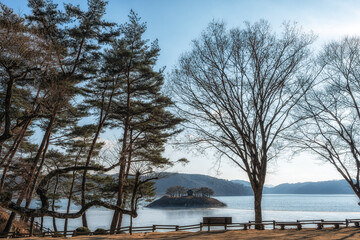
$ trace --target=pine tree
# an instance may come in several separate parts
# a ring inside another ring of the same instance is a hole
[[[127,198],[124,189],[128,184],[128,180],[130,176],[130,168],[134,169],[132,175],[133,179],[136,174],[150,173],[151,166],[157,166],[169,164],[169,160],[161,157],[161,153],[164,149],[163,145],[168,137],[177,132],[172,130],[181,120],[176,118],[169,112],[164,109],[172,105],[171,100],[167,97],[163,96],[161,92],[161,88],[163,84],[163,68],[156,72],[154,69],[160,50],[157,40],[149,44],[148,41],[143,39],[143,35],[146,30],[146,24],[141,22],[141,20],[135,12],[131,11],[129,17],[129,22],[121,26],[122,37],[114,43],[112,48],[108,51],[105,57],[108,75],[116,78],[119,83],[120,92],[116,96],[113,103],[114,107],[111,116],[114,120],[113,127],[119,127],[122,131],[122,135],[119,139],[120,149],[117,200],[117,206],[124,206]],[[112,233],[121,226],[122,215],[117,211],[115,211],[111,226]],[[141,166],[147,165],[147,170],[134,168],[134,162],[138,163],[142,162]],[[134,184],[136,187],[139,183]]]
[[[32,10],[32,14],[27,17],[31,25],[35,27],[41,34],[44,41],[51,43],[52,49],[54,53],[54,59],[49,68],[53,71],[48,71],[42,84],[42,88],[46,90],[46,97],[44,106],[44,110],[48,113],[47,117],[46,128],[41,142],[30,171],[29,182],[16,200],[19,205],[28,194],[32,184],[35,185],[35,178],[36,172],[42,170],[37,168],[41,158],[47,148],[58,114],[71,104],[71,100],[79,93],[78,85],[90,77],[97,69],[97,62],[101,46],[100,44],[107,41],[109,31],[106,29],[114,25],[101,20],[105,10],[105,2],[101,0],[88,0],[88,11],[82,11],[79,7],[68,4],[65,5],[65,12],[58,11],[56,3],[54,5],[51,1],[39,0],[29,0],[29,6]],[[5,228],[4,232],[9,232],[15,213],[12,213]]]

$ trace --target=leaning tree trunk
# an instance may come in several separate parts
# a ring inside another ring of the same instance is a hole
[[[57,175],[56,178],[56,182],[54,188],[53,194],[52,205],[52,211],[55,211],[55,206],[56,196],[55,196],[57,191],[59,180],[59,175]],[[57,232],[56,218],[54,216],[53,218],[53,227],[55,232]]]
[[[56,117],[58,112],[58,104],[54,109],[51,117],[45,132],[41,143],[39,147],[36,155],[34,159],[34,162],[31,169],[29,173],[29,178],[27,183],[24,189],[18,198],[16,204],[20,205],[24,199],[27,195],[33,182],[35,175],[38,163],[45,146],[47,140],[51,134],[52,128],[55,122]],[[9,233],[14,219],[15,219],[16,214],[15,212],[11,212],[6,225],[3,231],[5,233]]]
[[[76,176],[76,171],[73,171],[72,180],[69,192],[66,213],[69,213],[70,211],[71,202],[73,194],[73,192]],[[64,235],[66,238],[68,223],[68,218],[65,218],[64,227]],[[75,167],[77,166],[78,160],[80,157],[81,153],[83,149],[84,148],[81,148],[75,160]]]

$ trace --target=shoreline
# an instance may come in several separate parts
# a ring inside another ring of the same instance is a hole
[[[336,239],[338,240],[343,239],[351,240],[352,239],[360,239],[360,228],[352,227],[342,228],[338,229],[328,228],[319,230],[311,228],[299,230],[293,229],[281,230],[277,229],[273,230],[241,230],[219,231],[213,231],[209,232],[205,231],[199,232],[190,232],[182,231],[161,233],[163,232],[135,233],[132,235],[128,234],[106,235],[83,236],[69,237],[66,238],[62,237],[56,239],[71,239],[76,240],[91,239],[96,240],[119,239],[159,239],[163,240],[168,239],[177,239],[194,240],[201,239],[205,240],[230,239],[249,239],[253,240],[260,239],[284,239],[288,240],[303,239],[315,239],[319,240]],[[20,239],[41,239],[46,240],[55,239],[52,237],[37,238],[34,237],[30,238],[17,238]]]

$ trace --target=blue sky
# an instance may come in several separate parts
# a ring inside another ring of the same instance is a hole
[[[107,10],[106,19],[120,24],[125,22],[131,8],[148,24],[148,30],[145,37],[151,40],[158,39],[162,50],[158,63],[159,67],[166,66],[168,71],[172,69],[181,54],[190,49],[191,41],[197,38],[211,20],[222,20],[230,27],[241,27],[245,21],[254,22],[264,18],[270,22],[275,31],[280,31],[281,23],[285,21],[294,21],[303,27],[304,31],[312,31],[319,37],[313,47],[316,52],[324,43],[334,40],[338,40],[346,35],[357,35],[360,31],[360,1],[354,0],[180,0],[109,0]],[[331,166],[322,162],[309,154],[298,155],[291,160],[286,152],[279,161],[270,165],[269,173],[267,179],[267,184],[277,184],[286,182],[316,181],[342,178]],[[186,150],[176,150],[169,148],[165,151],[167,156],[174,159],[186,156],[192,162],[185,167],[175,167],[174,171],[206,174],[227,179],[246,179],[246,175],[229,163],[223,162],[219,172],[214,164],[217,160],[211,152],[205,156],[201,154],[193,154]],[[25,14],[29,12],[26,0],[0,0],[6,5],[14,9],[18,13]],[[87,0],[58,1],[53,1],[61,6],[63,2],[78,4],[82,7],[86,7]]]

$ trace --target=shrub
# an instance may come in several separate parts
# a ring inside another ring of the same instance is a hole
[[[106,231],[108,230],[106,230],[102,228],[99,228],[95,230],[94,235],[101,235],[109,233]]]
[[[90,228],[84,227],[78,227],[74,232],[73,236],[82,235],[89,235],[89,233],[92,232],[88,229]]]

